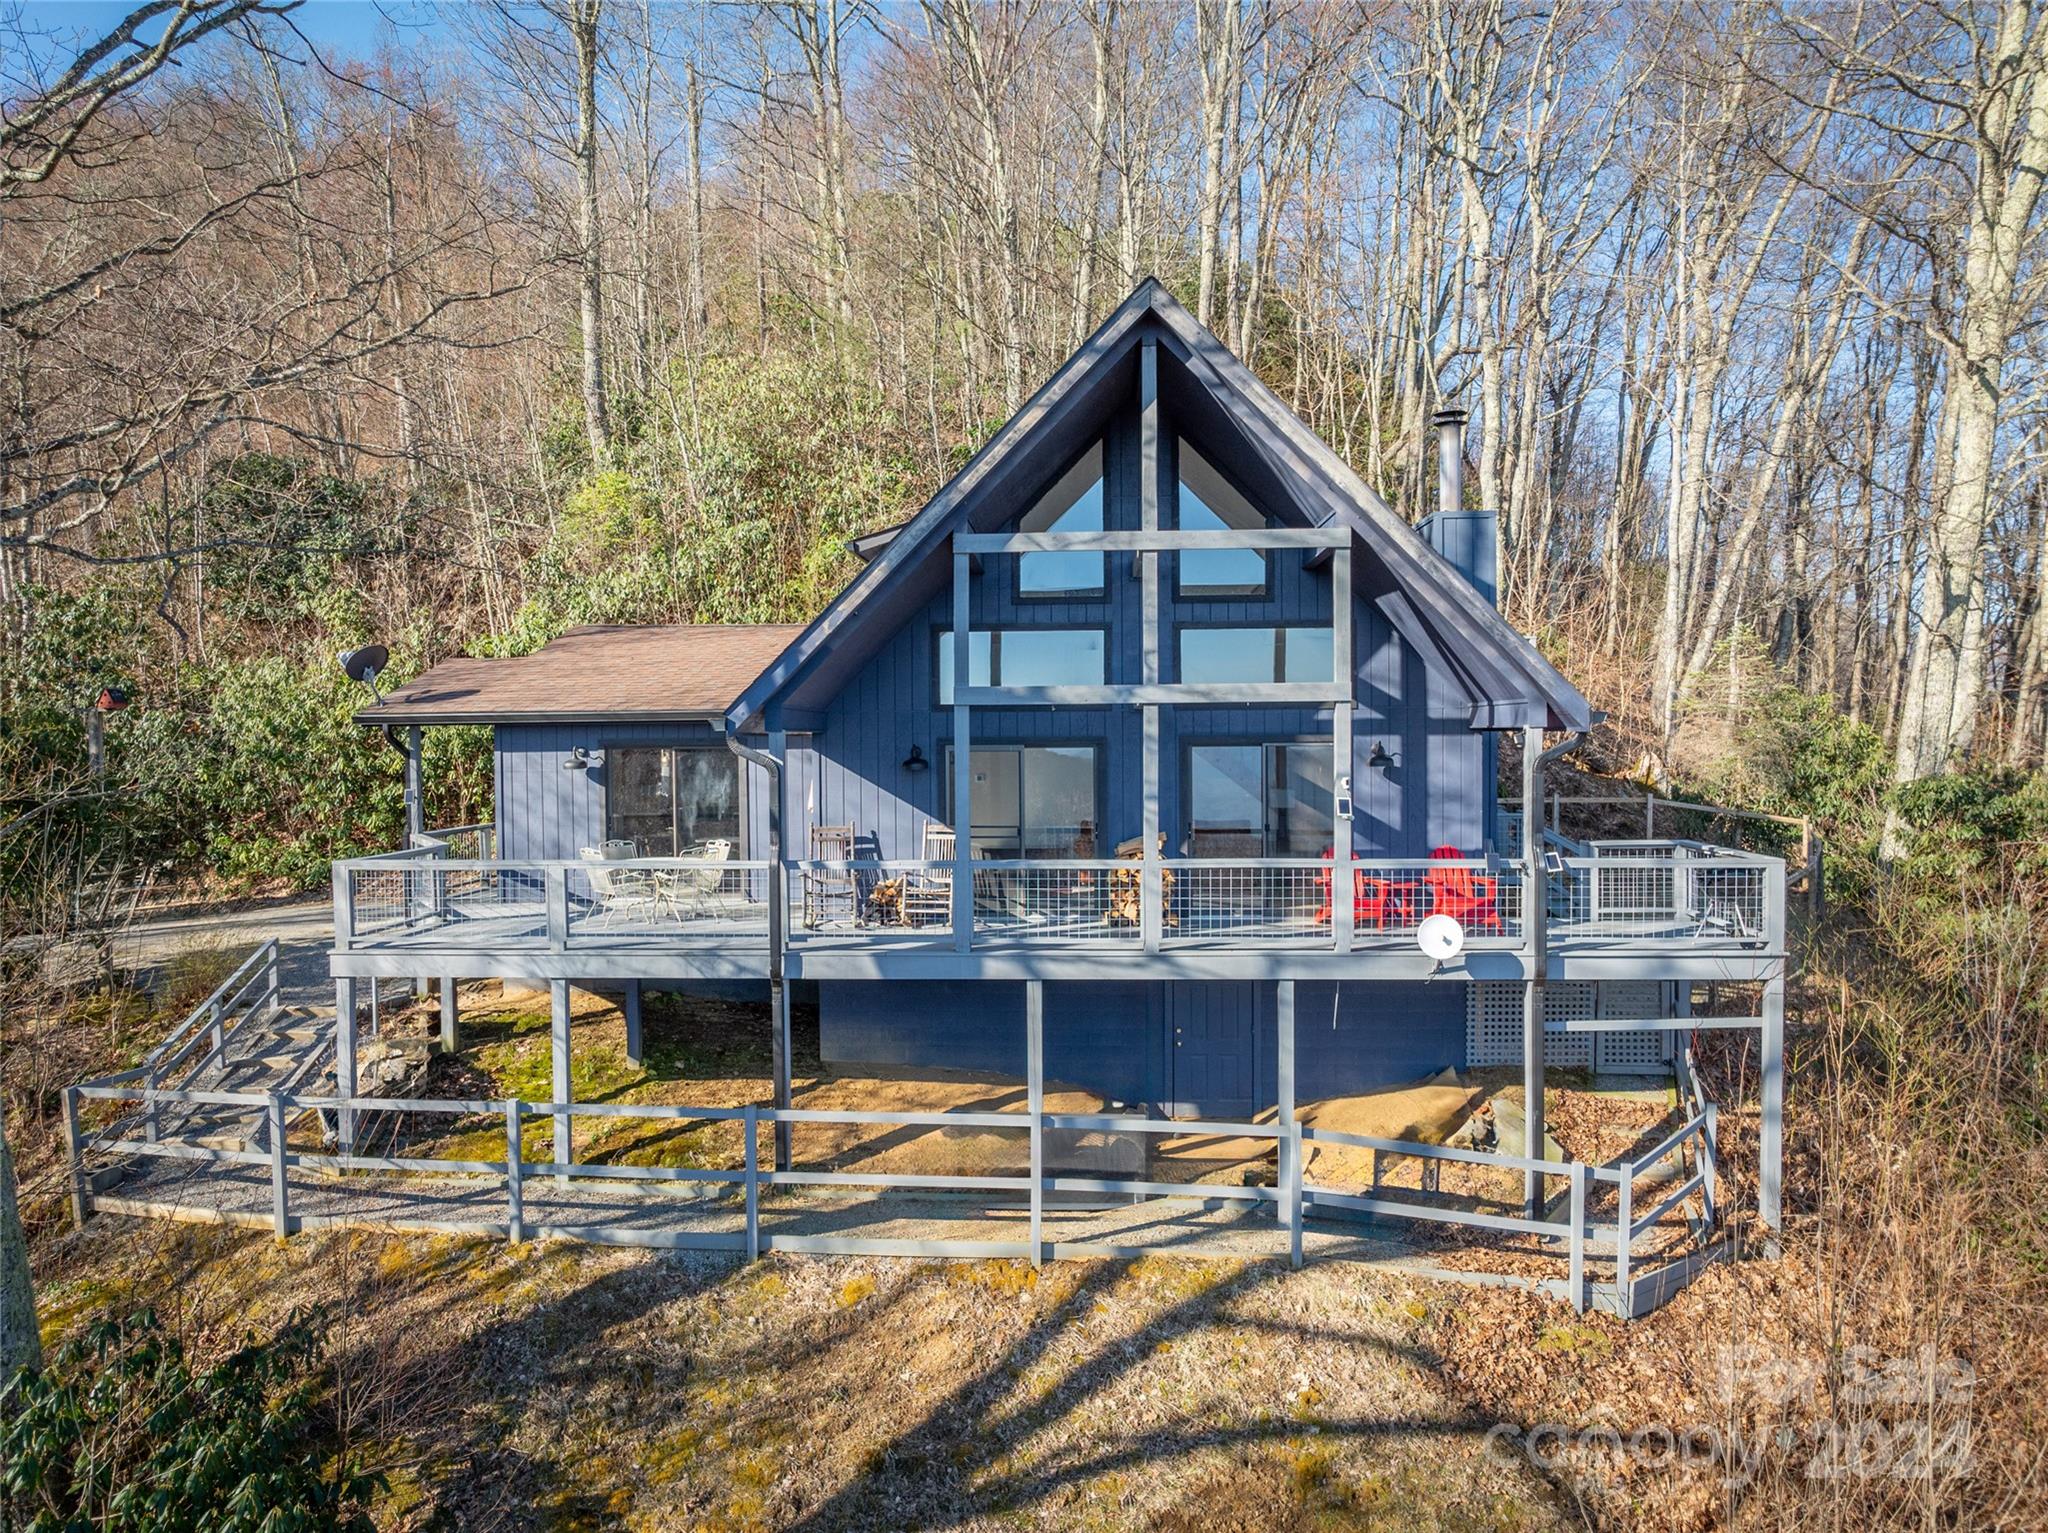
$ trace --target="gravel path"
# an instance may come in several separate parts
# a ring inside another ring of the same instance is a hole
[[[333,992],[326,965],[333,938],[332,901],[307,896],[273,904],[152,919],[133,923],[114,939],[114,961],[127,969],[155,969],[194,948],[221,948],[240,955],[272,938],[279,942],[280,981],[286,1005],[332,1004]]]

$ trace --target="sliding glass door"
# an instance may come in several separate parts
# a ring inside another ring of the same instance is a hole
[[[1070,858],[1098,855],[1093,845],[1098,821],[1096,798],[1096,749],[1092,746],[993,746],[972,748],[969,761],[972,786],[970,835],[976,853],[988,857]],[[950,747],[947,761],[948,815],[953,815],[950,794],[952,775]]]
[[[709,840],[729,841],[734,858],[743,856],[743,824],[738,759],[724,747],[662,747],[616,746],[607,748],[606,839],[632,841],[637,855],[651,857],[688,856]]]
[[[1191,856],[1213,858],[1316,857],[1332,844],[1332,752],[1329,742],[1198,743],[1188,748],[1185,786]]]

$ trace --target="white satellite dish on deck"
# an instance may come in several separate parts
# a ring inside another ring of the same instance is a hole
[[[1452,916],[1442,913],[1434,913],[1425,918],[1417,928],[1416,939],[1422,952],[1440,965],[1459,954],[1463,949],[1465,934],[1462,925]]]

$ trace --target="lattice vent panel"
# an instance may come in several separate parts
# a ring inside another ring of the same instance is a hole
[[[1467,1058],[1472,1067],[1521,1063],[1523,985],[1513,981],[1474,982],[1468,986]],[[1661,1069],[1667,1058],[1670,1035],[1651,1030],[1633,1030],[1618,1034],[1546,1033],[1545,1064],[1572,1067],[1596,1068],[1625,1072]],[[1661,1015],[1662,986],[1655,982],[1553,982],[1545,986],[1546,1021],[1554,1023],[1603,1016],[1644,1017]]]
[[[1595,1068],[1606,1073],[1661,1073],[1668,1061],[1675,1034],[1653,1028],[1596,1034]],[[1603,1017],[1645,1018],[1664,1015],[1664,985],[1654,981],[1613,981],[1600,984],[1599,1015]]]

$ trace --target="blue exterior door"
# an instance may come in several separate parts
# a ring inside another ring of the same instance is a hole
[[[1255,986],[1252,982],[1174,982],[1166,985],[1172,1085],[1168,1111],[1175,1117],[1248,1118],[1253,1109],[1256,1029]]]

